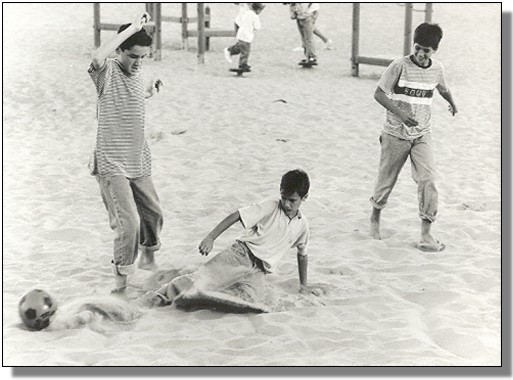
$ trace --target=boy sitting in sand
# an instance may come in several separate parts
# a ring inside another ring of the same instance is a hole
[[[102,198],[108,212],[111,228],[115,231],[113,269],[115,276],[115,284],[113,292],[124,292],[127,286],[127,276],[135,272],[134,263],[140,246],[142,255],[138,266],[144,269],[155,269],[154,254],[160,247],[159,237],[163,222],[162,209],[151,176],[151,156],[144,134],[145,108],[145,98],[151,97],[161,81],[152,81],[145,87],[141,75],[142,60],[148,54],[152,40],[143,27],[149,20],[149,14],[140,12],[132,24],[121,25],[115,38],[99,47],[93,54],[89,73],[96,87],[98,98],[97,114],[98,128],[95,148],[90,165],[91,174],[96,176],[99,183]],[[117,59],[107,58],[115,51],[119,54]]]
[[[246,230],[242,236],[232,245],[201,266],[197,272],[175,278],[156,292],[149,292],[144,297],[143,303],[150,306],[162,306],[173,303],[179,306],[195,305],[195,300],[205,300],[204,292],[208,292],[213,298],[217,298],[221,306],[227,295],[240,301],[238,304],[257,304],[261,302],[264,294],[264,275],[274,271],[278,262],[290,248],[297,248],[297,255],[299,271],[300,292],[318,294],[318,290],[307,286],[307,247],[309,239],[309,223],[299,209],[303,201],[307,199],[310,185],[308,176],[304,171],[297,169],[283,175],[280,186],[281,200],[267,200],[239,209],[225,218],[203,239],[199,246],[199,252],[206,256],[212,251],[215,239],[231,226],[240,221]],[[258,307],[262,311],[266,311],[264,307]]]
[[[417,27],[414,33],[414,54],[394,60],[383,73],[379,81],[373,98],[386,109],[386,118],[380,138],[381,152],[378,176],[371,201],[373,205],[371,220],[371,236],[375,239],[381,239],[380,230],[380,216],[402,168],[410,155],[413,178],[418,185],[419,215],[421,219],[421,238],[417,248],[426,251],[442,251],[446,245],[431,234],[431,225],[435,220],[438,209],[438,195],[435,183],[435,171],[433,157],[431,131],[432,126],[431,113],[434,90],[437,89],[442,97],[449,103],[449,110],[453,116],[458,112],[444,77],[444,69],[441,63],[431,58],[438,48],[443,35],[441,28],[435,24],[423,23]]]

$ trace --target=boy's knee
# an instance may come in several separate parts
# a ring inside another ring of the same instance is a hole
[[[426,191],[430,191],[437,192],[436,182],[434,176],[427,176],[418,180],[418,184],[420,189],[423,189],[424,193]]]
[[[140,229],[140,221],[139,216],[132,216],[128,218],[127,218],[121,222],[121,228],[122,232],[128,236],[135,236],[139,233]]]

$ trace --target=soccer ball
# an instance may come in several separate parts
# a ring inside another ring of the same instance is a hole
[[[38,289],[33,289],[24,295],[20,300],[18,307],[20,317],[25,325],[34,330],[40,330],[49,326],[52,321],[57,310],[57,304],[53,299],[46,291]]]

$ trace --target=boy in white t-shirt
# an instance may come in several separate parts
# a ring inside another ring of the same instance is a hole
[[[248,10],[251,3],[234,3],[239,6],[239,11],[237,15],[234,20],[234,25],[235,33],[237,33],[239,29],[239,27],[241,20],[242,15]]]
[[[237,43],[230,47],[225,48],[224,52],[226,60],[231,63],[232,61],[231,56],[240,54],[239,61],[239,69],[245,72],[251,71],[248,62],[250,52],[251,44],[254,38],[254,32],[262,27],[258,16],[265,7],[264,3],[250,3],[247,9],[242,8],[235,21],[236,26],[238,26],[236,38],[237,38]]]
[[[281,200],[267,200],[240,209],[229,215],[214,228],[202,241],[199,246],[200,253],[206,256],[212,251],[215,240],[230,227],[240,221],[245,229],[241,237],[232,245],[201,266],[197,272],[177,277],[156,292],[150,292],[145,295],[145,303],[151,306],[164,306],[173,303],[181,307],[181,298],[193,298],[195,293],[206,291],[222,292],[236,297],[244,302],[261,303],[264,293],[265,275],[274,271],[278,262],[290,248],[296,248],[298,263],[300,287],[299,291],[303,294],[316,292],[315,288],[307,286],[307,248],[310,234],[308,220],[299,210],[301,203],[307,199],[310,185],[308,175],[299,168],[288,172],[282,177],[280,186]]]

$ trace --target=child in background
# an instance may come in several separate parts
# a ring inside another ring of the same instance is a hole
[[[423,23],[417,27],[414,33],[414,54],[394,60],[383,73],[379,81],[373,98],[386,109],[386,118],[380,138],[381,152],[378,176],[371,201],[373,205],[370,233],[374,239],[381,239],[380,230],[380,212],[385,206],[402,168],[409,155],[412,165],[412,176],[418,187],[419,215],[421,219],[421,238],[417,248],[426,251],[442,251],[446,246],[431,234],[431,225],[435,221],[438,209],[438,193],[435,184],[435,172],[431,136],[432,122],[431,117],[433,96],[435,88],[449,104],[449,110],[453,116],[458,112],[444,77],[444,68],[441,63],[431,58],[438,49],[443,33],[440,27],[435,24]]]
[[[115,277],[114,293],[124,293],[128,284],[128,275],[134,273],[138,249],[141,248],[140,269],[155,270],[154,254],[160,247],[159,237],[163,222],[163,214],[159,199],[151,177],[151,156],[147,142],[144,137],[145,109],[145,98],[151,97],[158,88],[159,81],[152,81],[145,87],[141,76],[142,60],[148,55],[152,40],[143,27],[149,20],[149,14],[140,12],[132,24],[121,25],[116,37],[102,45],[94,52],[88,72],[96,87],[98,97],[97,108],[98,127],[95,147],[90,164],[91,174],[96,176],[100,189],[103,202],[108,212],[110,225],[115,233],[112,267]],[[116,59],[108,57],[115,52],[119,55]]]
[[[313,42],[314,20],[312,12],[315,11],[315,5],[312,11],[310,8],[314,3],[290,3],[290,14],[291,18],[296,20],[300,34],[304,51],[305,57],[301,62],[306,62],[317,66],[317,57],[314,43]]]
[[[325,36],[315,25],[319,15],[320,4],[318,3],[310,3],[308,10],[312,15],[313,22],[314,26],[313,34],[320,38],[323,42],[324,43],[324,47],[327,51],[332,49],[332,44],[333,44],[332,40]]]
[[[324,44],[324,49],[328,50],[332,50],[332,44],[333,44],[332,40],[325,36],[315,25],[319,15],[320,3],[311,3],[306,9],[307,12],[311,14],[314,26],[313,34],[320,38]],[[302,46],[292,49],[295,51],[304,51],[304,47]]]
[[[237,40],[236,44],[230,47],[225,48],[224,52],[226,60],[231,63],[232,61],[231,56],[240,54],[238,68],[243,72],[250,72],[251,68],[248,64],[248,62],[251,46],[254,36],[255,31],[261,28],[260,20],[258,16],[265,7],[264,3],[249,3],[247,10],[241,9],[241,11],[235,20],[235,24],[238,25],[237,34],[236,36]]]
[[[240,26],[241,18],[245,11],[249,9],[249,7],[250,3],[233,3],[239,6],[239,11],[237,15],[234,20],[234,29],[236,33],[237,33]]]

